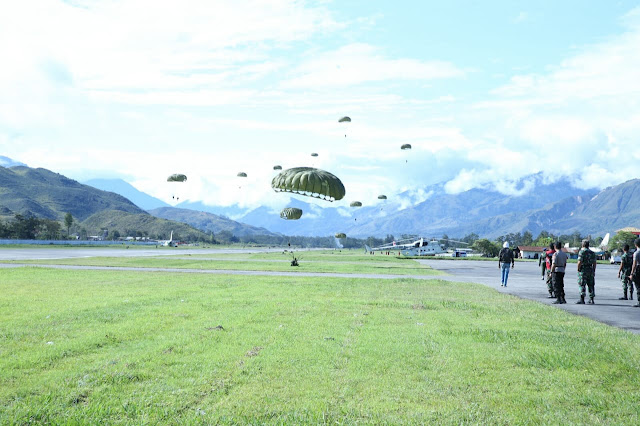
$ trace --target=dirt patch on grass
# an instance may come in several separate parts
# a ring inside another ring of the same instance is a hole
[[[245,354],[246,357],[253,357],[258,355],[259,353],[263,348],[261,347],[255,346],[257,347],[254,347]]]

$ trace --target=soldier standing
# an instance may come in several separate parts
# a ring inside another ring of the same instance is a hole
[[[633,284],[630,277],[633,263],[633,258],[629,250],[630,248],[628,244],[625,244],[623,249],[624,253],[621,257],[621,262],[620,267],[618,273],[618,277],[622,282],[623,291],[624,295],[617,300],[633,300]],[[627,297],[628,290],[630,291],[630,297]]]
[[[567,261],[567,256],[561,249],[561,243],[557,241],[555,245],[556,251],[553,256],[551,269],[555,295],[557,300],[552,303],[557,304],[566,304],[564,289],[564,278]]]
[[[580,291],[580,299],[575,303],[580,304],[585,304],[586,287],[588,288],[589,294],[589,304],[594,304],[595,290],[595,283],[596,259],[595,253],[589,249],[589,240],[583,240],[581,249],[578,255],[578,263],[577,267],[578,271],[578,283]]]
[[[546,252],[546,273],[547,271],[546,280],[549,294],[548,298],[554,298],[555,296],[553,290],[553,286],[551,270],[552,261],[553,255],[555,252],[554,244],[553,242],[549,244],[549,248]]]
[[[544,280],[545,279],[546,265],[545,261],[546,257],[546,247],[539,256],[539,267],[541,267],[541,274],[542,278],[540,279]]]
[[[636,307],[640,307],[640,238],[636,238],[634,242],[636,249],[633,255],[633,261],[631,273],[630,278],[636,286],[636,293],[638,302],[632,306]]]

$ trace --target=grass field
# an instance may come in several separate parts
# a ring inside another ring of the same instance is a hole
[[[377,423],[632,424],[640,423],[640,396],[638,360],[640,337],[551,307],[505,295],[479,285],[407,279],[383,280],[183,274],[160,272],[81,271],[21,268],[2,270],[0,290],[0,424],[37,422],[64,423]]]
[[[267,253],[201,254],[190,256],[126,257],[101,257],[39,260],[27,261],[6,261],[6,263],[20,263],[95,266],[104,266],[193,269],[265,271],[304,272],[358,273],[363,274],[438,275],[442,273],[427,266],[414,261],[400,261],[392,256],[376,256],[366,255],[359,252],[307,251],[294,254],[300,259],[300,267],[290,267],[291,253]]]

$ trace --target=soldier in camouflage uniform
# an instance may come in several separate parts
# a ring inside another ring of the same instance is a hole
[[[633,262],[633,258],[631,253],[629,253],[630,246],[626,243],[623,249],[624,253],[621,257],[621,262],[618,274],[618,278],[621,278],[624,296],[619,298],[619,300],[633,300],[633,284],[630,277]],[[628,297],[628,289],[630,293],[630,297]]]
[[[553,256],[556,251],[554,243],[553,242],[549,244],[549,249],[547,249],[545,258],[546,264],[546,279],[547,287],[549,295],[548,298],[553,298],[557,296],[554,293],[554,287],[552,277],[552,271],[551,269]]]
[[[578,255],[578,283],[580,291],[580,299],[575,303],[580,304],[585,304],[586,287],[588,287],[589,293],[589,304],[594,304],[595,290],[595,281],[596,259],[595,253],[589,249],[589,240],[583,240],[581,249]]]

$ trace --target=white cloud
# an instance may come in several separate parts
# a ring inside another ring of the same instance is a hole
[[[380,51],[373,46],[361,42],[344,46],[334,51],[319,53],[315,52],[292,72],[293,77],[289,80],[284,82],[283,86],[289,88],[314,88],[351,86],[369,82],[376,82],[388,80],[426,80],[461,77],[465,73],[450,62],[433,60],[429,61],[421,61],[413,59],[392,59],[384,57]]]

